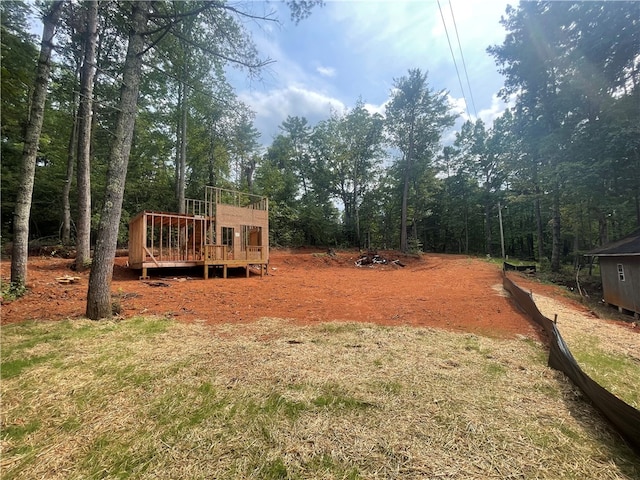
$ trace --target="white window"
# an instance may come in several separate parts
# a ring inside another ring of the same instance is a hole
[[[620,281],[625,281],[624,268],[622,264],[617,264],[618,276]]]

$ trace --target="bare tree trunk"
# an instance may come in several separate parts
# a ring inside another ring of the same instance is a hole
[[[77,155],[78,132],[77,109],[79,101],[79,95],[74,88],[73,105],[74,116],[72,130],[69,142],[65,182],[63,189],[62,200],[62,207],[63,213],[61,239],[63,245],[71,245],[71,218],[70,195],[74,172],[74,167]],[[76,72],[76,79],[78,76],[78,72]]]
[[[484,193],[486,194],[484,210],[485,210],[485,253],[490,256],[492,255],[492,243],[491,220],[491,206],[490,193],[488,190]]]
[[[90,154],[92,119],[93,95],[93,88],[95,73],[98,5],[97,1],[90,1],[85,3],[86,23],[84,56],[81,77],[80,103],[78,113],[79,130],[78,141],[78,165],[77,174],[78,208],[76,249],[75,265],[78,271],[84,270],[90,261],[91,206],[90,169]]]
[[[536,226],[538,241],[537,247],[538,253],[538,261],[541,262],[544,257],[544,242],[543,238],[544,232],[541,211],[539,188],[536,188],[536,196],[534,202],[534,209],[536,221]]]
[[[552,272],[559,272],[560,270],[561,231],[560,200],[559,185],[556,184],[554,194],[553,192],[552,223],[552,245],[551,268]]]
[[[411,171],[411,165],[414,147],[414,137],[415,119],[412,118],[409,135],[409,144],[407,150],[405,172],[404,177],[402,201],[401,212],[401,223],[400,248],[401,252],[406,253],[408,252],[407,224],[409,190]]]
[[[357,198],[356,200],[356,204],[354,208],[355,224],[355,237],[356,245],[359,249],[362,245],[361,244],[361,232],[360,209],[357,203]]]
[[[609,242],[609,238],[608,225],[606,213],[601,212],[598,220],[599,226],[599,239],[600,245],[604,245]]]
[[[466,198],[465,197],[464,216],[465,240],[465,248],[464,253],[467,254],[469,253],[469,227],[468,223],[469,219],[469,213],[468,202]]]
[[[353,170],[353,213],[354,233],[356,246],[359,248],[361,247],[360,217],[359,198],[359,194],[358,194],[360,186],[358,180],[358,166],[359,162],[356,160],[356,164]]]
[[[635,199],[636,219],[636,226],[640,228],[640,179],[636,180],[635,196],[634,194]],[[635,155],[638,160],[638,164],[640,165],[640,155]]]
[[[412,219],[412,227],[411,229],[412,233],[411,237],[413,240],[413,247],[417,249],[419,245],[418,239],[417,220],[414,215]]]
[[[78,134],[78,111],[80,100],[80,93],[78,89],[74,88],[72,94],[72,101],[73,123],[67,151],[67,160],[65,182],[63,189],[62,200],[62,219],[61,240],[63,245],[71,245],[71,214],[70,195],[75,171],[75,167],[77,160]],[[75,67],[73,81],[80,85],[80,77],[83,52],[75,52],[73,56],[75,61]],[[71,4],[70,15],[75,15],[75,10]],[[76,32],[74,27],[73,32]]]
[[[175,183],[174,190],[176,202],[178,203],[177,208],[179,212],[180,184],[181,186],[180,177],[180,166],[181,162],[180,158],[181,154],[181,124],[182,126],[181,117],[181,111],[182,91],[183,85],[180,81],[178,84],[177,112],[176,121],[176,134],[175,163],[174,179]]]
[[[124,65],[120,100],[114,140],[111,150],[106,180],[106,189],[97,236],[92,267],[89,279],[86,314],[88,318],[95,320],[112,317],[111,297],[110,293],[114,262],[128,162],[137,112],[137,105],[144,47],[143,33],[146,29],[148,21],[150,1],[132,2],[132,23],[126,59]]]
[[[409,192],[409,177],[408,173],[405,173],[403,188],[402,202],[401,209],[401,221],[400,244],[400,248],[401,252],[408,253],[407,223],[408,196]]]
[[[185,84],[183,88],[182,111],[181,113],[182,117],[181,140],[180,145],[181,149],[180,156],[180,192],[179,203],[180,213],[184,213],[185,202],[186,178],[187,145],[188,117],[188,88]]]
[[[257,165],[257,160],[255,154],[246,162],[244,170],[245,175],[247,182],[247,188],[249,193],[253,193],[254,179],[255,172]]]
[[[43,33],[34,89],[31,100],[29,119],[26,130],[22,159],[20,184],[18,190],[14,215],[14,230],[11,272],[11,283],[18,287],[25,286],[27,279],[27,271],[29,228],[29,224],[39,139],[43,122],[53,47],[53,41],[55,30],[60,18],[63,1],[57,1],[52,4],[49,12],[43,19]]]
[[[208,157],[208,185],[214,186],[217,184],[216,175],[214,168],[215,156],[215,146],[213,142],[212,142],[209,153]]]
[[[185,213],[185,199],[186,177],[186,160],[187,138],[187,131],[188,109],[187,103],[188,95],[187,91],[188,87],[182,82],[179,88],[179,103],[178,105],[179,113],[177,133],[177,143],[176,182],[176,195],[179,213]]]
[[[640,227],[640,187],[638,187],[635,196],[636,216],[636,226]]]

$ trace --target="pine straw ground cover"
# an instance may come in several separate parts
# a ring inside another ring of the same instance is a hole
[[[533,298],[541,313],[552,320],[557,313],[557,324],[563,338],[569,347],[572,354],[581,367],[583,371],[605,388],[635,408],[640,410],[640,388],[638,382],[640,378],[640,333],[625,326],[620,322],[611,322],[577,310],[546,296],[534,294]]]
[[[265,319],[253,324],[212,326],[179,323],[162,318],[137,318],[120,322],[94,323],[85,320],[14,324],[2,328],[2,478],[55,479],[130,478],[187,479],[210,478],[456,478],[614,479],[640,477],[640,461],[618,438],[562,375],[546,367],[546,350],[532,339],[501,340],[437,330],[403,327],[393,328],[357,323],[327,323],[314,326],[295,326],[284,320]]]

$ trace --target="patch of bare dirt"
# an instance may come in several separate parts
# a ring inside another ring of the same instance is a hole
[[[150,281],[139,281],[140,272],[127,268],[127,257],[116,257],[112,287],[113,300],[120,303],[122,316],[149,315],[171,316],[187,322],[199,320],[211,324],[252,322],[264,317],[287,318],[302,324],[330,321],[355,321],[389,325],[429,326],[455,331],[471,332],[493,337],[510,338],[517,335],[538,336],[536,328],[501,290],[501,271],[494,265],[481,260],[461,256],[428,254],[420,256],[405,256],[392,252],[378,252],[387,259],[400,261],[404,268],[392,263],[358,267],[354,263],[361,257],[358,251],[325,252],[308,249],[284,250],[272,249],[267,276],[253,275],[246,279],[244,269],[230,270],[230,278],[202,279],[202,270],[150,270]],[[84,316],[89,272],[71,272],[70,267],[72,260],[46,257],[32,257],[29,261],[28,294],[18,300],[2,305],[1,322],[8,323],[30,319],[51,320]],[[78,283],[60,284],[55,278],[71,274],[79,278]],[[10,263],[2,260],[0,271],[4,282],[9,279]]]

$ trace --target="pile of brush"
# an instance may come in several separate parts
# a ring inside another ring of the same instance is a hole
[[[354,264],[358,267],[367,266],[384,265],[391,264],[397,266],[404,267],[404,265],[398,260],[389,261],[388,259],[380,255],[375,251],[369,251],[366,255],[362,255]]]

